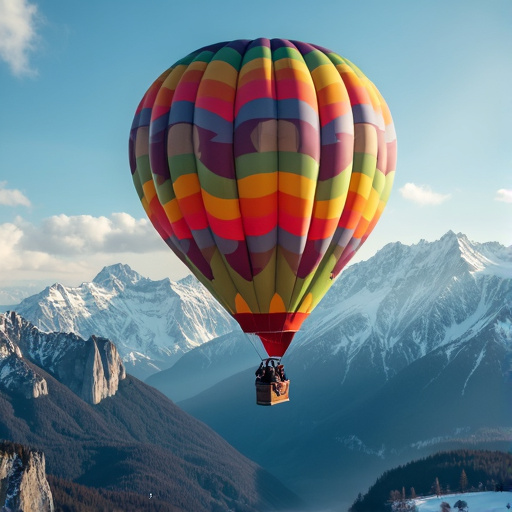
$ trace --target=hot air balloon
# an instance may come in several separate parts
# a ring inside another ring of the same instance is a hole
[[[178,61],[158,77],[144,95],[136,111],[130,134],[129,151],[132,178],[147,216],[168,246],[252,338],[260,340],[268,359],[281,359],[299,328],[330,287],[337,276],[370,234],[380,217],[391,192],[396,162],[396,138],[390,111],[376,87],[353,63],[328,49],[304,42],[264,38],[217,43],[197,50]]]

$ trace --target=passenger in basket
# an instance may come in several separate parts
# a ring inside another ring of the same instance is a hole
[[[260,364],[259,368],[256,370],[255,374],[256,378],[255,382],[257,385],[257,383],[262,381],[265,373],[265,370],[263,360]]]
[[[277,371],[276,369],[277,374],[282,382],[284,382],[288,380],[285,373],[284,367],[285,366],[281,364],[277,366]]]
[[[268,364],[268,360],[267,363],[265,367],[265,373],[263,377],[263,382],[270,383],[275,382],[275,370],[274,366]]]

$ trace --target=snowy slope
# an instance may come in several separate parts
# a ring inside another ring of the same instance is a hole
[[[56,284],[35,295],[24,300],[14,309],[45,332],[72,332],[86,339],[93,334],[109,338],[116,344],[130,373],[143,377],[170,366],[185,353],[211,339],[232,331],[235,327],[234,321],[195,279],[190,276],[176,283],[169,280],[153,281],[141,276],[126,265],[119,264],[104,268],[90,283],[84,283],[77,287],[66,287]]]
[[[412,362],[441,347],[447,346],[454,341],[472,338],[489,325],[493,325],[500,332],[504,344],[511,340],[512,276],[512,248],[505,248],[496,243],[480,244],[470,242],[465,235],[449,232],[438,241],[430,243],[423,241],[416,245],[406,246],[399,243],[389,244],[368,261],[357,264],[347,269],[305,323],[303,332],[297,336],[291,357],[300,357],[306,365],[313,365],[326,358],[343,359],[344,378],[350,378],[351,368],[358,368],[362,359],[381,374],[382,380],[387,380]]]
[[[507,504],[512,505],[512,493],[508,492],[481,492],[479,493],[470,493],[445,495],[438,498],[434,496],[415,500],[417,512],[439,512],[441,503],[446,502],[450,505],[452,510],[457,510],[452,506],[459,500],[467,502],[468,508],[471,512],[503,512],[508,510]]]
[[[285,362],[307,372],[319,367],[328,373],[334,372],[348,394],[358,394],[384,384],[413,362],[439,349],[449,361],[458,353],[457,346],[489,329],[493,331],[502,346],[512,348],[512,250],[493,242],[480,244],[469,241],[465,235],[449,232],[438,241],[406,246],[400,243],[389,244],[367,261],[356,264],[346,269],[304,324],[285,356]],[[181,360],[158,379],[154,378],[150,383],[175,400],[183,400],[183,393],[174,385],[175,393],[165,381],[178,381],[176,375],[195,374],[197,361],[201,361],[202,389],[215,384],[218,379],[209,378],[204,370],[206,363],[217,368],[230,358],[233,362],[232,374],[246,368],[252,348],[247,345],[245,358],[233,356],[234,345],[246,342],[237,336],[225,338],[222,344],[209,352],[211,341],[193,350],[198,360],[191,357]],[[475,355],[474,369],[485,360]],[[252,365],[257,366],[258,358],[253,356]],[[225,377],[231,375],[226,367]]]
[[[290,402],[269,411],[254,406],[253,369],[230,377],[191,399],[180,402],[180,406],[209,425],[254,460],[264,463],[270,453],[280,453],[272,469],[286,476],[288,485],[320,501],[354,498],[386,469],[436,451],[467,446],[500,449],[512,440],[511,378],[512,346],[512,295],[511,250],[494,243],[478,244],[471,242],[463,235],[449,232],[438,241],[407,246],[397,243],[386,246],[368,261],[347,268],[303,326],[285,357],[287,373],[291,380]],[[260,426],[270,420],[281,427],[270,432]],[[184,357],[168,372],[183,371]],[[197,349],[204,351],[210,342]]]

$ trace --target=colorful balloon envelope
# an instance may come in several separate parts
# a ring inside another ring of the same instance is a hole
[[[147,215],[165,242],[241,326],[244,332],[257,334],[270,357],[282,357],[294,335],[375,226],[388,200],[394,178],[396,158],[396,137],[389,109],[378,90],[354,64],[337,54],[316,45],[282,39],[223,42],[199,49],[176,62],[151,85],[138,106],[131,130],[129,152],[133,181]]]

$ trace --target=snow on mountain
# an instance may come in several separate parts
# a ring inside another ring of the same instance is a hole
[[[182,408],[206,423],[252,459],[264,464],[270,452],[281,454],[272,463],[272,469],[283,476],[291,489],[298,489],[325,508],[345,499],[356,489],[363,490],[386,469],[436,451],[469,445],[496,449],[509,446],[512,439],[512,411],[509,406],[512,383],[512,274],[510,270],[512,250],[495,243],[475,244],[462,235],[449,232],[438,241],[406,246],[400,243],[389,244],[370,259],[347,268],[305,323],[283,359],[291,382],[290,402],[271,409],[272,425],[279,425],[277,429],[261,429],[269,421],[267,409],[254,407],[253,369],[235,375],[236,368],[221,381],[197,395],[180,403]],[[169,370],[169,381],[179,371],[183,373],[184,358]],[[172,398],[174,390],[158,386],[154,375],[154,385]],[[220,364],[218,359],[212,359],[210,366]]]
[[[498,333],[502,344],[512,347],[512,321],[510,313],[512,291],[512,247],[506,248],[495,242],[480,244],[469,241],[465,235],[449,232],[439,240],[432,242],[422,241],[409,247],[398,242],[387,245],[369,260],[355,264],[346,269],[304,324],[283,360],[305,372],[324,365],[339,375],[346,388],[359,392],[383,384],[414,361],[443,346],[447,357],[454,351],[454,340],[465,341],[490,326]],[[218,382],[219,368],[223,368],[225,378],[259,362],[247,340],[234,334],[223,338],[221,345],[213,340],[197,348],[171,368],[147,381],[174,400],[183,400],[192,390],[205,389]],[[177,384],[188,375],[196,375],[195,384],[184,393]],[[231,369],[224,361],[232,361]]]
[[[22,394],[27,398],[37,398],[48,393],[47,381],[39,368],[49,373],[85,401],[92,404],[97,404],[104,398],[115,395],[120,381],[126,377],[125,369],[114,344],[107,339],[91,336],[87,341],[72,333],[43,333],[29,322],[14,312],[0,314],[0,387],[13,392]]]
[[[363,357],[380,370],[385,381],[413,361],[440,347],[462,337],[466,339],[474,336],[488,325],[493,324],[497,330],[509,333],[510,325],[505,314],[504,320],[496,321],[501,311],[510,311],[512,300],[512,247],[506,248],[496,243],[479,244],[469,241],[465,235],[449,232],[435,243],[422,241],[412,247],[394,243],[386,246],[369,260],[348,267],[304,325],[304,331],[297,336],[292,354],[298,354],[300,348],[301,358],[315,365],[319,358],[335,357],[347,359],[344,366],[345,378],[350,374],[352,363]]]
[[[72,332],[85,338],[95,334],[111,339],[117,346],[130,373],[140,377],[144,377],[170,366],[185,353],[211,339],[232,331],[237,324],[196,279],[190,276],[178,282],[168,280],[154,281],[143,277],[126,265],[118,264],[104,268],[90,283],[83,283],[77,287],[66,287],[60,284],[56,284],[35,295],[24,300],[14,309],[45,332]]]

